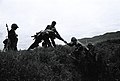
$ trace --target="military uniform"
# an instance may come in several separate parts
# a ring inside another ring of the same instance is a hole
[[[48,33],[49,35],[49,31],[45,30],[47,31],[41,31],[36,34],[37,35],[31,36],[34,37],[35,41],[34,42],[28,49],[29,50],[39,46],[39,43],[43,42],[42,45],[44,47],[50,47],[51,46],[51,42],[50,44]]]
[[[50,33],[49,36],[52,43],[55,48],[56,46],[54,39],[57,38],[60,40],[61,40],[66,43],[68,43],[60,36],[55,27],[56,23],[57,22],[53,21],[52,24],[47,26],[45,30],[52,30],[53,32],[54,33]]]
[[[15,24],[12,24],[11,29],[12,30],[8,31],[8,36],[9,44],[8,42],[9,45],[8,50],[12,50],[17,51],[17,44],[18,40],[17,36],[18,36],[15,32],[15,30],[19,27]]]
[[[3,51],[7,51],[8,49],[8,39],[7,38],[2,42],[4,43],[4,47]]]
[[[63,40],[57,31],[55,27],[56,22],[54,20],[51,25],[47,25],[46,29],[43,31],[41,31],[39,35],[35,37],[35,42],[27,49],[29,50],[34,48],[40,45],[38,44],[43,41],[42,46],[45,47],[52,47],[52,45],[55,47],[56,47],[56,45],[54,39],[57,38],[60,40],[64,41],[65,43],[66,41]],[[52,44],[50,43],[52,42]],[[49,41],[49,39],[50,39],[50,40]],[[50,41],[51,39],[51,42]]]
[[[89,49],[84,45],[78,41],[75,37],[72,37],[71,40],[71,42],[66,44],[70,46],[75,46],[75,50],[71,53],[71,57],[73,58],[73,65],[76,67],[72,68],[76,70],[76,73],[77,71],[80,76],[81,74],[81,80],[80,81],[91,81],[90,78],[91,78],[90,75],[91,74],[90,70],[92,65],[91,64],[92,61],[91,61]],[[78,81],[80,80],[76,80]]]

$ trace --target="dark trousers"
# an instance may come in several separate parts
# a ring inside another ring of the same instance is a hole
[[[16,39],[8,39],[10,40],[9,43],[10,44],[8,48],[8,50],[18,51],[17,50],[17,46],[18,38],[14,38]]]

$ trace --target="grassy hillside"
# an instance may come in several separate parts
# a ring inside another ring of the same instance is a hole
[[[75,49],[67,46],[60,46],[62,45],[58,46],[54,49],[55,48],[39,48],[32,51],[28,51],[24,50],[16,52],[10,51],[12,52],[0,52],[0,77],[1,81],[72,81],[72,77],[73,77],[72,73],[74,72],[75,74],[75,70],[71,68],[73,67],[73,63],[72,65],[72,59],[71,59],[66,56],[74,50]],[[110,68],[113,68],[115,65],[116,63],[117,67],[120,67],[120,40],[109,40],[101,43],[97,43],[95,46],[95,53],[97,54],[97,58],[101,57],[102,61],[103,61],[107,62],[108,59],[110,59],[110,63],[114,65],[111,65]],[[120,72],[116,71],[118,72],[114,72],[116,76],[119,76],[120,74]],[[112,72],[114,71],[109,71]]]
[[[45,48],[47,49],[41,48],[37,49],[33,51],[28,51],[10,52],[0,52],[0,79],[3,81],[67,81],[71,79],[71,72],[68,70],[72,69],[69,67],[71,62],[67,59],[66,54],[69,54],[71,52],[71,48],[67,48],[62,46],[58,46],[56,49],[52,48]]]
[[[116,31],[118,32],[114,32],[106,33],[102,35],[96,36],[91,38],[87,38],[79,39],[80,41],[81,42],[85,44],[89,43],[90,42],[94,43],[92,44],[96,44],[96,43],[108,40],[115,39],[120,39],[120,31]]]
[[[100,56],[101,54],[103,58],[104,57],[105,60],[110,59],[110,58],[119,60],[120,59],[120,54],[119,56],[118,52],[120,48],[120,39],[114,39],[110,40],[104,41],[100,43],[98,43],[95,45],[96,51]],[[119,59],[117,59],[118,57]]]
[[[111,39],[113,40],[109,40],[99,43],[96,44],[95,47],[96,50],[95,51],[97,55],[97,58],[101,58],[101,59],[105,65],[105,69],[107,70],[108,75],[107,76],[112,78],[116,78],[116,80],[110,80],[112,79],[106,80],[104,81],[119,81],[120,79],[120,39]]]

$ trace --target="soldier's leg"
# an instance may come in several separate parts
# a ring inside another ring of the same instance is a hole
[[[56,38],[56,34],[55,33],[51,33],[50,32],[49,37],[51,41],[53,46],[56,47],[56,45],[54,39]]]
[[[47,39],[46,42],[48,46],[48,47],[52,47],[51,43],[49,39]]]
[[[11,43],[10,39],[8,39],[7,46],[7,51],[10,50],[11,50]]]
[[[51,38],[51,41],[54,47],[56,47],[56,45],[54,39]]]
[[[6,45],[5,44],[3,50],[5,53],[6,49]]]
[[[10,49],[8,50],[14,50],[14,40],[12,39],[10,39]]]
[[[4,44],[3,52],[4,50],[4,52],[7,51],[7,44],[8,43]]]
[[[14,46],[14,50],[17,51],[17,46],[18,38],[16,38],[15,41]]]
[[[40,43],[35,42],[27,49],[29,50],[39,46],[38,44]]]
[[[34,42],[28,49],[29,50],[39,46],[40,41],[41,43],[42,38],[38,39],[37,38]]]
[[[49,35],[47,33],[45,36],[44,34],[44,39],[43,39],[46,45],[46,47],[52,47],[51,43],[49,39]]]
[[[46,41],[42,42],[42,47],[46,48],[47,46],[46,42],[44,42]]]

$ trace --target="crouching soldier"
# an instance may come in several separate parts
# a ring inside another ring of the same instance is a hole
[[[51,47],[51,43],[49,39],[49,33],[53,31],[43,30],[45,31],[41,30],[40,32],[36,33],[36,35],[30,37],[34,37],[35,41],[34,42],[28,49],[29,50],[33,49],[39,46],[39,42],[40,44],[42,41],[42,46],[45,47]]]
[[[74,37],[73,38],[72,36],[71,41],[70,43],[67,43],[67,45],[72,46],[76,47],[74,48],[76,49],[72,52],[71,56],[72,55],[78,60],[82,60],[79,58],[84,57],[88,54],[85,53],[89,52],[88,48],[80,42]]]
[[[8,38],[6,38],[3,42],[4,46],[3,50],[4,52],[8,50]]]
[[[90,55],[90,53],[87,47],[80,42],[74,37],[73,38],[72,36],[71,41],[70,43],[67,43],[67,45],[72,46],[76,47],[75,48],[75,50],[70,54],[70,58],[71,56],[73,58],[73,62],[74,68],[72,69],[75,69],[78,75],[81,75],[81,80],[78,79],[76,80],[76,76],[74,79],[73,77],[73,81],[87,81],[91,81],[87,79],[89,79],[89,70],[88,72],[89,68],[88,67],[90,63],[91,62],[89,57]]]

